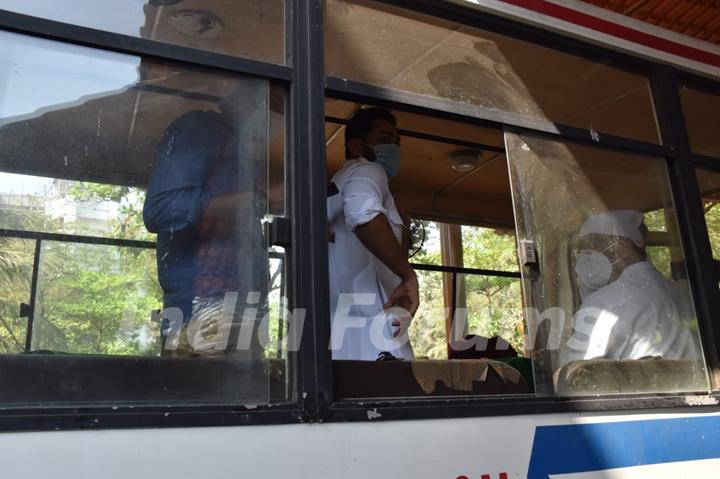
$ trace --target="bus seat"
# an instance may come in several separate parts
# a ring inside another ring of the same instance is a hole
[[[631,360],[619,360],[597,359],[575,361],[564,365],[555,375],[556,393],[560,396],[574,396],[608,394],[629,394],[643,392],[698,391],[698,385],[704,381],[702,372],[697,367],[694,361],[688,360],[645,359]]]

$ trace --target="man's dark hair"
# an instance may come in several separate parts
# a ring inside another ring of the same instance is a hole
[[[377,121],[387,121],[396,126],[397,122],[395,117],[388,109],[373,107],[359,110],[355,113],[346,126],[345,133],[345,151],[346,159],[350,159],[351,153],[348,147],[348,143],[350,139],[358,139],[363,141],[367,141],[368,134],[374,128]]]

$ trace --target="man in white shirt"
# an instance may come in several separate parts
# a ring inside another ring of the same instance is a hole
[[[414,355],[406,332],[419,304],[418,279],[407,258],[409,218],[403,219],[389,188],[388,180],[397,173],[400,166],[399,137],[394,116],[386,109],[370,108],[357,111],[345,129],[346,163],[333,177],[328,193],[330,299],[332,322],[331,346],[333,359],[374,361],[385,352],[398,358],[412,360]]]
[[[583,299],[580,309],[575,315],[573,334],[560,351],[560,363],[565,364],[574,360],[605,359],[637,359],[651,357],[661,357],[665,359],[695,359],[697,354],[693,338],[683,320],[687,320],[691,309],[689,302],[647,259],[645,249],[647,233],[642,213],[629,210],[603,212],[590,216],[581,227],[575,253],[575,268],[579,289]]]

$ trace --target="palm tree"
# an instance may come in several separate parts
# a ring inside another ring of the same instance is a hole
[[[25,344],[26,318],[20,318],[20,303],[28,303],[30,298],[30,286],[33,270],[33,264],[35,241],[5,236],[0,236],[0,353],[16,353],[24,350]],[[29,211],[9,209],[3,209],[1,223],[2,229],[15,230],[31,230],[38,226],[41,220],[37,213]]]

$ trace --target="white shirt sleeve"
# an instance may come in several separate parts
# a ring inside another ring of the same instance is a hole
[[[369,162],[360,164],[348,176],[342,189],[345,220],[347,228],[352,231],[358,226],[368,223],[379,214],[389,215],[383,203],[389,194],[387,177],[382,167]]]
[[[574,361],[610,357],[614,357],[616,352],[617,333],[615,329],[619,319],[616,313],[601,301],[589,299],[583,302],[580,309],[575,314],[573,320],[573,334],[564,345],[560,353],[560,363],[564,364]]]

